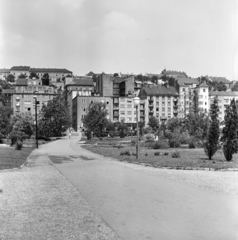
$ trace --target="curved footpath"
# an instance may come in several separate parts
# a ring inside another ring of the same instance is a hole
[[[70,142],[65,139],[40,146],[39,149],[34,150],[28,160],[28,162],[22,169],[6,170],[0,170],[0,240],[26,240],[30,239],[35,240],[49,239],[56,240],[60,239],[65,240],[69,239],[76,240],[89,240],[100,239],[117,240],[121,239],[115,233],[102,219],[85,200],[75,187],[57,170],[49,159],[45,150],[61,141]],[[60,149],[56,152],[60,153]]]
[[[159,169],[121,162],[92,153],[80,147],[77,136],[70,139],[67,138],[44,145],[34,151],[27,165],[20,170],[0,171],[0,187],[3,191],[0,195],[0,239],[118,239],[133,240],[160,239],[165,240],[169,239],[184,240],[188,239],[231,240],[238,239],[238,172],[190,171]]]

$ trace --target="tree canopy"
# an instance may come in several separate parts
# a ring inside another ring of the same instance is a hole
[[[31,72],[29,78],[31,79],[36,78],[34,79],[39,79],[39,77],[35,72]]]
[[[44,73],[41,79],[42,79],[42,85],[44,85],[48,86],[50,81],[49,74],[48,73]]]
[[[13,112],[11,108],[7,106],[0,106],[0,133],[5,136],[7,135],[10,129],[10,119],[11,115]]]
[[[14,82],[15,80],[15,76],[13,74],[9,74],[6,79],[8,83],[9,82]]]
[[[107,114],[106,104],[101,102],[95,102],[90,104],[87,110],[87,114],[85,116],[83,120],[83,123],[86,129],[91,133],[92,133],[93,131],[94,135],[98,136],[98,137],[102,135],[108,123]]]
[[[148,125],[154,130],[156,130],[159,126],[159,122],[158,118],[157,118],[154,116],[150,117],[149,120]]]
[[[210,110],[210,119],[209,126],[206,137],[206,140],[204,144],[204,148],[205,152],[209,159],[210,161],[218,149],[219,139],[220,134],[219,125],[218,113],[219,115],[218,98],[216,97],[215,96],[214,101],[211,105]]]
[[[232,156],[233,154],[238,152],[238,118],[237,107],[234,99],[233,98],[230,104],[226,109],[225,112],[225,116],[224,121],[225,125],[222,131],[222,135],[221,140],[223,143],[223,149],[224,155],[227,161],[231,161],[232,160]]]
[[[65,132],[71,125],[72,124],[68,109],[68,104],[64,97],[64,95],[57,95],[56,97],[49,101],[48,102],[47,106],[45,105],[43,106],[39,115],[39,134],[49,137],[50,136],[61,136],[63,132]]]

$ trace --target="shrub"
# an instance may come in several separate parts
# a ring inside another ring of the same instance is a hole
[[[123,128],[120,132],[120,138],[124,138],[125,136],[125,132]]]
[[[9,134],[9,138],[11,141],[11,146],[13,145],[18,141],[22,141],[26,139],[27,137],[28,136],[24,133],[19,131],[13,131]]]
[[[85,134],[88,140],[90,140],[92,138],[92,134],[91,131],[87,130],[86,129]]]
[[[22,142],[23,141],[17,141],[16,144],[15,149],[17,150],[21,150],[23,145]]]
[[[110,137],[112,138],[116,136],[116,135],[115,131],[110,131],[109,134]]]
[[[50,141],[52,140],[48,137],[42,136],[43,135],[38,135],[37,138],[39,140]]]
[[[186,132],[182,132],[180,136],[179,137],[180,144],[188,144],[189,142],[189,137],[187,133]]]
[[[0,144],[4,143],[3,142],[4,135],[0,132]]]
[[[172,148],[176,148],[180,147],[180,143],[179,139],[173,139],[173,138],[169,140],[169,146]]]
[[[136,140],[131,140],[131,145],[134,146],[136,145]]]
[[[145,156],[148,156],[148,153],[145,153]]]
[[[164,152],[163,156],[164,155],[168,155],[168,152]]]
[[[153,140],[155,140],[155,135],[151,133],[149,133],[144,136],[146,141],[151,140],[155,141]]]
[[[132,156],[131,155],[133,154],[128,150],[126,150],[120,153],[120,155]]]
[[[180,153],[177,151],[176,151],[172,153],[171,156],[173,158],[180,158]]]
[[[168,142],[166,140],[162,139],[159,140],[155,142],[154,142],[152,147],[154,148],[152,149],[168,149],[169,147]]]
[[[196,148],[195,140],[193,138],[189,140],[189,148],[192,149]]]
[[[147,134],[152,132],[152,128],[151,127],[147,127],[145,128],[144,129],[144,134]]]
[[[156,156],[159,156],[160,154],[160,152],[154,152],[155,157]]]

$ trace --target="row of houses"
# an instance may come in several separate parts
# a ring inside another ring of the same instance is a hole
[[[160,121],[164,121],[173,117],[177,117],[182,118],[190,112],[197,112],[201,109],[208,114],[212,100],[218,95],[219,103],[219,119],[223,120],[226,107],[232,98],[238,99],[238,92],[209,92],[209,88],[205,82],[200,83],[197,79],[190,78],[183,76],[178,77],[177,79],[173,78],[166,82],[160,81],[153,83],[149,81],[143,82],[135,80],[135,76],[114,77],[114,76],[102,73],[95,76],[71,77],[65,77],[61,86],[55,85],[43,86],[41,79],[17,79],[16,83],[13,85],[13,89],[2,89],[2,94],[6,104],[12,107],[15,113],[24,112],[31,112],[34,116],[35,112],[34,102],[35,96],[39,102],[38,111],[51,99],[62,92],[63,88],[66,92],[66,97],[69,104],[69,109],[73,122],[73,127],[76,131],[83,126],[83,119],[87,113],[88,106],[93,102],[97,101],[104,102],[108,111],[108,119],[114,122],[121,121],[128,123],[135,123],[137,118],[134,104],[133,97],[140,96],[140,103],[138,109],[138,119],[146,125],[151,117],[154,116]]]
[[[5,80],[10,74],[14,76],[16,80],[20,75],[23,75],[27,77],[29,77],[31,73],[35,73],[39,78],[43,77],[43,75],[47,73],[49,74],[49,78],[53,81],[56,81],[74,73],[71,73],[73,72],[66,69],[56,68],[32,68],[29,66],[14,66],[9,69],[5,69],[5,68],[0,69],[0,78],[1,80]]]

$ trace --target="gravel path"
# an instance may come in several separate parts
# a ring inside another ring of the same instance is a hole
[[[22,239],[26,240],[31,239],[37,240],[38,239],[73,239],[82,240],[106,239],[115,240],[119,239],[107,224],[96,214],[92,208],[84,199],[70,182],[62,175],[55,168],[49,160],[47,156],[42,156],[32,155],[28,163],[23,169],[17,170],[8,170],[0,171],[0,239],[3,240],[7,239],[11,240],[18,239]],[[33,152],[37,154],[37,150]]]

